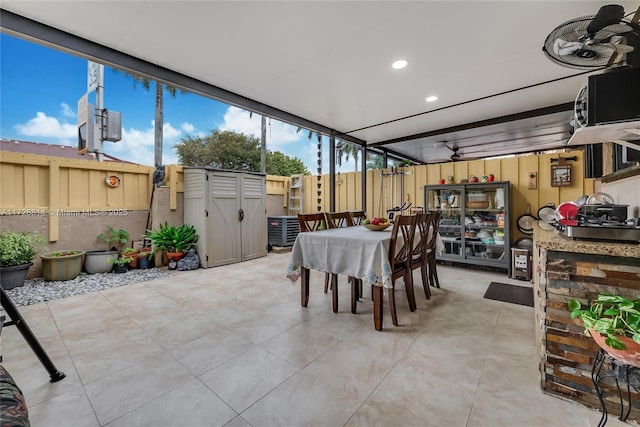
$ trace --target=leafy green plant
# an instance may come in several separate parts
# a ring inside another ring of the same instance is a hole
[[[109,225],[107,233],[100,233],[97,237],[98,240],[102,240],[106,242],[110,248],[115,247],[118,252],[121,253],[124,245],[128,243],[129,234],[126,230],[122,229],[117,230]]]
[[[154,248],[153,253],[158,250],[163,250],[169,252],[185,252],[196,244],[199,237],[193,225],[183,224],[177,227],[171,226],[166,222],[160,225],[157,230],[147,230],[146,238],[150,239]]]
[[[582,321],[584,325],[585,335],[590,336],[590,329],[601,334],[606,335],[605,343],[612,348],[620,350],[626,349],[626,345],[616,337],[623,336],[632,338],[634,342],[640,344],[640,299],[628,299],[620,296],[609,294],[599,294],[597,298],[587,309],[583,309],[580,302],[572,299],[568,301],[568,306],[571,311],[571,318],[579,317]]]
[[[47,250],[44,246],[44,236],[35,232],[17,232],[10,230],[5,230],[0,233],[0,267],[7,267],[27,264],[31,262],[39,250]]]
[[[122,266],[129,263],[134,259],[130,257],[120,257],[116,259],[112,258],[107,260],[110,264],[114,264],[120,266]]]
[[[129,255],[138,253],[139,251],[138,249],[130,248],[126,248],[123,250],[123,254],[126,256],[130,256]]]
[[[70,255],[74,255],[80,253],[80,251],[76,250],[68,250],[66,251],[56,251],[51,253],[50,256],[55,257],[66,256]]]

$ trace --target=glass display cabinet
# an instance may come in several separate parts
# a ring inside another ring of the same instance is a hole
[[[491,266],[506,269],[511,277],[511,257],[509,229],[509,181],[485,182],[460,184],[432,185],[424,186],[424,206],[430,211],[438,211],[441,215],[439,230],[445,250],[437,253],[437,259],[463,263]]]

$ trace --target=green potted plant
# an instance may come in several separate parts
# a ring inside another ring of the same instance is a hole
[[[157,230],[147,230],[147,238],[152,241],[153,253],[159,250],[165,251],[170,259],[177,260],[181,259],[185,252],[196,244],[199,237],[193,225],[185,224],[178,226],[171,226],[166,222],[160,225]]]
[[[123,256],[131,258],[131,260],[129,263],[129,268],[134,269],[138,268],[138,259],[137,255],[140,253],[140,249],[129,248],[125,248],[123,252]]]
[[[109,225],[107,233],[101,233],[97,236],[97,240],[106,242],[108,246],[107,250],[86,251],[85,256],[85,260],[84,264],[86,273],[90,274],[110,272],[113,268],[113,262],[108,260],[116,260],[119,256],[123,247],[128,241],[129,235],[127,231],[122,229],[117,230]]]
[[[633,366],[640,367],[640,299],[630,299],[616,295],[602,293],[594,300],[588,308],[582,308],[582,304],[578,300],[571,299],[568,303],[572,318],[579,318],[583,321],[585,335],[591,336],[599,346],[617,360]]]
[[[143,250],[146,249],[150,249],[148,248],[144,248],[141,252],[136,255],[138,262],[138,268],[141,269],[148,269],[149,267],[149,262],[150,250]]]
[[[110,259],[109,262],[114,265],[115,265],[114,272],[118,274],[127,272],[129,269],[129,264],[133,258],[125,256],[123,256],[114,259]]]
[[[10,230],[5,230],[0,233],[0,283],[4,289],[11,289],[19,286],[23,286],[29,269],[35,256],[40,249],[44,249],[44,236],[35,232],[17,232]]]
[[[40,255],[42,260],[43,274],[44,279],[48,281],[60,281],[71,280],[77,277],[80,273],[82,268],[83,262],[84,251],[70,250],[63,250],[43,253]]]

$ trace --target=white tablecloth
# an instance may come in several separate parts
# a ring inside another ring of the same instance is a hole
[[[391,272],[388,256],[392,226],[382,231],[371,231],[362,226],[349,227],[310,232],[299,233],[294,244],[288,269],[288,276],[294,283],[300,276],[300,267],[314,270],[351,276],[365,280],[370,284],[383,285],[387,288],[391,286],[390,276]]]

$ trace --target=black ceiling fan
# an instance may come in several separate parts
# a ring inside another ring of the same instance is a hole
[[[462,155],[457,151],[459,151],[459,147],[455,146],[454,147],[450,147],[448,143],[445,141],[438,141],[433,144],[434,149],[435,148],[440,148],[445,147],[453,153],[450,157],[451,162],[452,161],[458,161],[462,159]]]
[[[547,57],[552,61],[566,67],[577,69],[595,69],[621,65],[640,66],[640,26],[637,22],[640,18],[640,8],[632,19],[625,19],[624,7],[617,5],[605,5],[600,8],[596,15],[585,16],[566,21],[554,29],[547,37],[542,49]]]

